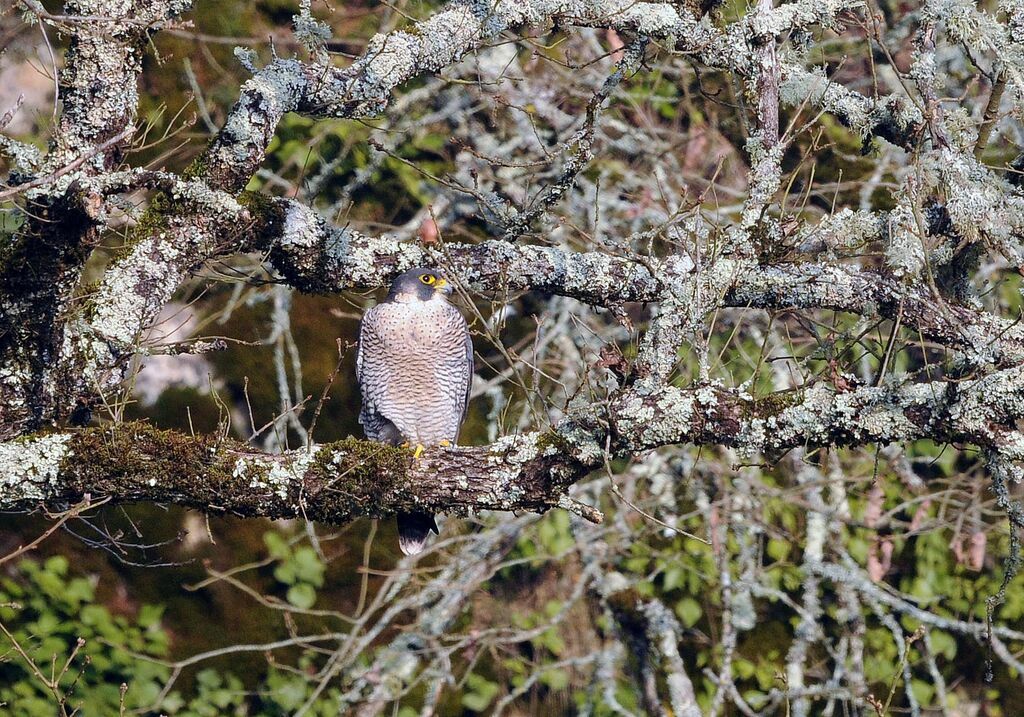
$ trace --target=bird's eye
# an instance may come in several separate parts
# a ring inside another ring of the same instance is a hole
[[[431,274],[426,274],[420,277],[421,282],[427,285],[433,285],[436,281],[436,277]]]

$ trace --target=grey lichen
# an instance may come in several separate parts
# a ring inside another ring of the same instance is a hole
[[[55,434],[28,439],[0,443],[0,504],[7,504],[47,500],[59,487],[57,480],[62,463],[70,458],[68,446],[71,436],[67,434]]]
[[[888,230],[885,251],[886,262],[893,275],[907,281],[917,280],[924,268],[926,259],[925,244],[920,221],[912,206],[907,203],[900,203],[889,213],[887,225]]]
[[[898,94],[894,94],[874,100],[831,80],[819,69],[807,70],[797,67],[788,67],[780,89],[780,100],[786,104],[798,106],[806,102],[833,114],[864,139],[875,134],[898,144],[908,141],[914,130],[923,124],[924,119],[920,111],[912,101]]]
[[[886,217],[880,213],[863,210],[855,211],[847,206],[825,217],[818,224],[805,226],[801,231],[799,247],[802,251],[813,252],[820,247],[830,250],[848,250],[861,248],[880,237],[884,229]]]
[[[1024,264],[1024,253],[1019,238],[1024,232],[1024,198],[1012,191],[1005,180],[996,176],[970,154],[947,148],[927,154],[922,161],[926,179],[930,179],[934,186],[942,187],[947,194],[946,210],[953,224],[963,239],[970,242],[982,242],[1000,252],[1016,265]]]

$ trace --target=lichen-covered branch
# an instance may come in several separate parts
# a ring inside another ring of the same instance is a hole
[[[269,250],[270,260],[289,283],[306,291],[323,292],[382,286],[401,271],[420,264],[444,266],[469,287],[483,291],[539,291],[572,297],[597,306],[656,301],[673,294],[682,303],[694,301],[693,281],[706,283],[706,311],[718,305],[772,309],[821,308],[894,319],[902,306],[902,321],[928,338],[961,350],[970,364],[1008,366],[1024,360],[1024,325],[935,295],[926,285],[910,286],[887,274],[846,265],[813,261],[767,265],[722,259],[701,279],[689,257],[631,258],[600,252],[573,252],[554,247],[487,241],[476,244],[449,244],[437,249],[389,238],[368,236],[349,229],[333,228],[314,212],[295,202],[280,200],[265,205],[254,228],[253,249]],[[821,232],[836,231],[832,222],[822,222]],[[873,232],[879,229],[877,218],[869,222]]]
[[[991,447],[1017,460],[1024,456],[1024,438],[1014,427],[1024,413],[1024,369],[998,371],[978,380],[858,388],[844,393],[820,383],[789,395],[758,400],[738,390],[709,385],[684,389],[667,387],[646,391],[622,391],[605,403],[574,412],[549,432],[506,437],[488,446],[430,450],[415,462],[407,450],[354,439],[270,456],[228,438],[188,436],[135,423],[27,438],[0,444],[0,507],[7,509],[37,503],[56,505],[109,496],[115,500],[165,502],[247,516],[298,517],[337,523],[362,515],[379,516],[413,509],[462,514],[473,509],[538,510],[570,505],[565,494],[571,485],[604,462],[606,447],[615,455],[626,456],[672,444],[729,445],[747,452],[778,452],[798,447],[878,445],[927,438],[940,442],[964,442]]]
[[[173,503],[212,512],[276,518],[297,517],[340,523],[362,515],[378,516],[413,510],[462,513],[484,509],[543,509],[557,504],[563,491],[576,475],[555,450],[538,448],[536,436],[506,440],[484,448],[431,449],[415,462],[409,450],[354,439],[271,455],[231,439],[161,431],[140,423],[125,423],[114,426],[38,436],[0,444],[0,505],[7,509],[41,504],[55,506],[108,496],[119,502],[147,501]]]
[[[0,440],[34,428],[55,414],[66,417],[74,408],[79,391],[67,378],[78,371],[68,363],[53,360],[61,354],[64,321],[83,267],[98,239],[100,224],[93,212],[99,198],[79,184],[80,179],[93,177],[118,165],[131,138],[138,104],[138,82],[149,26],[183,12],[190,3],[174,0],[155,2],[120,2],[109,0],[81,0],[67,3],[70,13],[102,18],[103,22],[73,24],[71,39],[59,81],[63,110],[51,138],[49,152],[36,163],[21,168],[19,184],[35,184],[36,178],[47,177],[47,185],[27,192],[30,208],[26,221],[0,259],[0,406]],[[57,399],[60,393],[69,394],[71,401]]]

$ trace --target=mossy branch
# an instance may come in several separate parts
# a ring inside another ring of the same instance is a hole
[[[733,445],[743,451],[777,453],[801,446],[853,446],[925,439],[978,444],[1018,461],[1024,451],[1024,438],[1013,426],[1024,413],[1024,369],[1014,367],[973,381],[942,381],[886,387],[864,386],[842,392],[820,383],[800,391],[757,399],[739,390],[710,385],[685,388],[634,387],[621,390],[608,401],[571,414],[549,432],[504,437],[487,446],[430,449],[415,461],[410,450],[352,438],[272,456],[231,438],[162,431],[140,421],[34,436],[0,444],[0,510],[43,505],[56,509],[90,498],[109,498],[116,502],[160,502],[249,517],[305,518],[338,524],[359,516],[378,517],[411,510],[464,514],[474,510],[544,510],[557,506],[570,507],[591,520],[601,520],[598,512],[567,499],[568,488],[611,457],[627,456],[671,444]]]
[[[249,517],[288,518],[301,517],[338,524],[360,516],[378,517],[415,509],[459,514],[481,509],[542,509],[555,505],[576,473],[554,470],[554,462],[537,454],[534,436],[510,440],[479,448],[430,449],[414,461],[410,450],[352,438],[272,456],[233,439],[160,430],[140,421],[54,434],[39,435],[0,444],[0,508],[24,508],[40,504],[56,509],[90,498],[110,497],[113,501],[171,503],[207,511]]]

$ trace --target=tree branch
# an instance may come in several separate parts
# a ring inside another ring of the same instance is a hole
[[[538,450],[536,434],[519,439],[507,439],[484,448],[430,449],[415,463],[411,451],[355,438],[272,456],[232,439],[159,430],[138,422],[38,436],[0,444],[0,507],[9,508],[37,504],[75,504],[88,494],[93,499],[109,496],[118,502],[147,501],[173,503],[206,511],[275,518],[301,517],[338,523],[363,515],[378,516],[412,510],[461,513],[482,509],[543,509],[556,504],[565,487],[579,476]]]
[[[658,301],[695,275],[693,264],[684,257],[671,256],[666,258],[617,256],[601,252],[573,252],[554,247],[487,241],[476,244],[449,244],[438,250],[385,237],[371,237],[349,229],[332,227],[309,208],[289,200],[272,200],[264,204],[253,226],[250,249],[269,252],[271,262],[289,283],[305,291],[324,293],[383,286],[401,271],[422,264],[443,266],[466,284],[479,291],[536,291],[568,296],[594,305],[609,306],[632,301]],[[926,285],[908,286],[885,272],[812,262],[759,265],[722,258],[716,264],[715,271],[731,279],[721,305],[773,309],[827,309],[895,319],[902,301],[903,323],[929,339],[962,351],[968,364],[1007,367],[1024,361],[1024,324],[936,297]]]
[[[843,393],[821,383],[794,393],[757,400],[739,390],[707,385],[684,389],[667,387],[644,394],[625,389],[606,402],[572,414],[551,431],[505,437],[488,446],[429,450],[415,462],[408,450],[352,438],[272,456],[230,439],[157,430],[140,422],[38,436],[0,444],[0,510],[42,503],[55,509],[87,498],[174,503],[203,510],[273,518],[302,517],[339,524],[358,516],[381,516],[413,510],[462,514],[475,510],[543,510],[566,504],[565,491],[589,472],[604,465],[606,446],[614,456],[626,456],[667,445],[686,443],[735,446],[747,452],[780,452],[799,446],[852,446],[929,439],[939,442],[967,442],[995,448],[1014,460],[1024,456],[1024,439],[1013,426],[1024,413],[1024,369],[1015,367],[969,382],[940,381],[894,387],[865,387]]]

